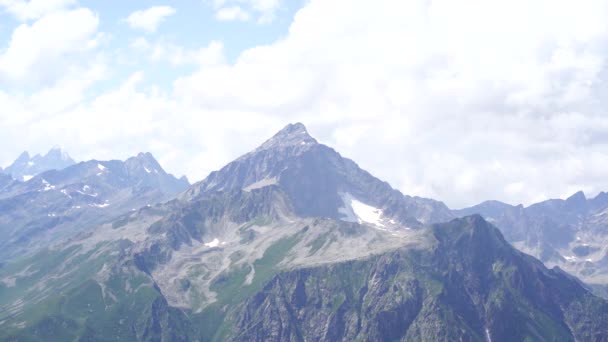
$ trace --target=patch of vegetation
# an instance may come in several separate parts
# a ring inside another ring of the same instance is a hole
[[[338,294],[332,298],[331,308],[332,312],[336,312],[344,302],[346,299],[346,297],[342,294]]]
[[[260,226],[260,227],[268,225],[272,223],[272,218],[266,215],[260,215],[258,216],[257,216],[247,223],[240,228],[239,227],[239,232],[245,231],[246,230],[251,227],[256,226]]]
[[[223,335],[223,329],[219,329],[223,326],[227,325],[225,321],[225,313],[217,303],[215,303],[205,308],[200,314],[194,315],[193,320],[199,329],[199,333],[203,341],[221,341],[218,335]]]
[[[242,299],[243,292],[241,289],[244,285],[247,276],[251,271],[251,266],[247,265],[222,273],[214,279],[210,289],[218,294],[217,300],[221,303],[232,303]]]
[[[251,271],[251,266],[245,265],[228,271],[223,273],[214,279],[211,285],[211,290],[217,293],[219,303],[225,304],[238,302],[250,296],[261,289],[265,283],[273,277],[279,271],[276,267],[285,257],[289,252],[302,238],[302,231],[292,236],[280,239],[266,249],[262,258],[255,261],[253,265],[255,274],[251,284],[245,284],[246,277]]]
[[[264,282],[268,281],[277,272],[276,267],[285,257],[289,252],[302,238],[302,233],[306,230],[304,230],[294,235],[279,240],[266,249],[262,258],[259,259],[254,262],[255,275],[251,285],[255,288],[261,288]]]
[[[308,256],[309,255],[310,256],[314,254],[321,249],[328,239],[328,237],[330,233],[326,233],[319,236],[309,243],[306,246],[310,248]]]
[[[152,233],[156,233],[160,232],[163,227],[163,221],[162,219],[153,223],[149,226],[148,231]]]
[[[230,261],[231,261],[231,265],[237,262],[242,259],[245,255],[242,251],[235,251],[237,252],[233,252],[229,257]]]
[[[127,215],[113,222],[112,223],[112,227],[113,229],[117,229],[122,227],[126,225],[130,222],[130,217],[131,216]]]

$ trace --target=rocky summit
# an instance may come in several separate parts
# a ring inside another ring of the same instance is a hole
[[[92,231],[99,224],[110,221],[119,216],[142,207],[164,202],[174,197],[189,186],[188,180],[178,179],[166,173],[150,153],[141,153],[124,161],[100,161],[94,160],[83,162],[58,170],[49,170],[35,176],[25,182],[11,181],[0,191],[0,257],[5,261],[23,253],[32,253],[76,234]]]
[[[12,164],[2,171],[17,180],[22,181],[26,181],[39,174],[45,171],[52,170],[59,170],[75,164],[75,161],[70,157],[66,151],[58,147],[54,147],[45,155],[36,154],[35,156],[31,157],[27,151],[23,152]]]
[[[608,302],[592,294],[585,284],[557,267],[550,269],[538,260],[512,247],[493,224],[476,214],[459,218],[441,202],[402,194],[329,147],[312,138],[302,124],[290,124],[261,145],[163,203],[148,205],[122,196],[147,193],[146,189],[167,189],[174,181],[146,177],[165,174],[144,154],[129,162],[88,162],[38,176],[11,189],[10,196],[38,196],[49,191],[83,191],[82,183],[102,179],[104,185],[96,184],[94,204],[120,203],[120,207],[140,206],[111,218],[77,225],[84,229],[33,253],[15,257],[0,266],[0,340],[40,340],[52,336],[59,341],[513,341],[608,341]]]
[[[587,198],[583,192],[578,192],[565,199],[552,199],[527,206],[519,205],[515,206],[496,201],[488,201],[472,207],[454,211],[454,215],[461,216],[479,214],[499,228],[509,242],[522,251],[538,258],[549,267],[557,266],[581,279],[599,295],[608,298],[608,232],[608,194],[602,192],[593,198]]]

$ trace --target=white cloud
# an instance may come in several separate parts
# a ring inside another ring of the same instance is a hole
[[[22,21],[33,19],[38,19],[46,14],[59,10],[64,9],[76,3],[76,0],[0,0],[0,7],[4,7],[5,11],[16,17],[18,19]]]
[[[196,66],[205,65],[217,65],[225,62],[223,51],[223,44],[218,41],[212,41],[208,46],[196,49],[189,49],[163,40],[151,41],[143,37],[137,37],[130,45],[134,52],[141,55],[146,56],[153,62],[167,62],[173,66],[192,65]]]
[[[73,10],[54,12],[47,14],[31,24],[21,24],[13,32],[8,46],[4,52],[0,54],[0,81],[29,81],[34,80],[43,84],[50,82],[62,76],[64,71],[71,66],[73,61],[70,57],[82,56],[83,53],[95,48],[98,43],[97,29],[99,22],[98,17],[89,10],[82,8]]]
[[[139,10],[134,12],[130,14],[126,20],[132,28],[142,30],[148,32],[155,32],[160,24],[168,17],[175,14],[176,10],[169,6],[155,6],[149,8],[145,10]]]
[[[215,15],[217,20],[224,21],[249,21],[250,17],[249,13],[244,10],[239,6],[231,6],[229,7],[224,7],[217,10]]]
[[[32,147],[52,143],[63,144],[78,157],[117,158],[148,149],[155,153],[168,169],[196,180],[257,145],[288,122],[304,121],[311,133],[405,193],[436,198],[456,207],[491,199],[528,203],[547,197],[562,197],[580,188],[590,193],[608,189],[608,124],[606,87],[608,46],[608,2],[596,0],[582,2],[529,0],[501,1],[462,0],[414,1],[311,0],[297,13],[287,35],[276,42],[244,51],[232,65],[225,60],[221,43],[215,42],[200,49],[189,49],[164,41],[136,40],[132,48],[150,52],[160,60],[200,64],[195,73],[178,78],[169,90],[160,90],[148,82],[147,73],[135,73],[119,87],[79,104],[79,96],[61,95],[73,100],[56,107],[59,114],[27,121],[0,117],[0,129],[10,141],[23,141],[18,132],[29,132],[26,140]],[[40,110],[30,104],[30,96],[0,94],[0,108],[33,116]],[[216,1],[217,9],[236,4],[250,11],[251,2]],[[17,153],[8,148],[1,152],[4,159]]]
[[[276,17],[277,12],[280,8],[281,4],[281,0],[213,0],[213,5],[216,10],[216,19],[223,21],[235,20],[246,21],[252,17],[252,12],[257,18],[257,22],[262,23],[268,23],[273,21]]]
[[[608,33],[603,24],[607,18],[606,1],[593,1],[583,4],[564,1],[458,1],[416,1],[402,2],[328,1],[313,0],[296,15],[287,37],[271,45],[245,51],[234,65],[202,70],[176,82],[176,95],[203,107],[220,106],[226,110],[262,112],[287,121],[302,120],[321,132],[320,137],[406,193],[439,198],[456,207],[492,198],[527,203],[542,196],[562,196],[572,188],[581,187],[592,193],[608,189],[608,180],[601,179],[591,166],[608,163],[608,153],[601,153],[606,143],[584,142],[585,137],[607,134],[608,119],[601,103],[606,93],[600,78],[605,77]],[[521,190],[511,184],[526,184]],[[495,169],[497,161],[504,166]]]

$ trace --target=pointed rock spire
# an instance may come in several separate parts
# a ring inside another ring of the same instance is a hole
[[[59,160],[71,163],[69,164],[74,164],[75,162],[64,149],[57,145],[52,148],[51,148],[44,157],[44,158],[57,160]]]
[[[565,202],[566,203],[566,207],[571,210],[581,210],[586,209],[587,205],[587,200],[585,195],[582,191],[578,191],[578,192],[567,198]]]
[[[296,123],[292,124],[289,124],[260,146],[257,150],[264,150],[284,147],[301,145],[303,146],[316,144],[318,143],[314,138],[310,136],[305,126],[301,123]]]

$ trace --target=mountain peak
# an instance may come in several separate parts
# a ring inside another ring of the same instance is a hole
[[[26,162],[30,160],[30,156],[28,152],[26,151],[25,151],[21,153],[15,161],[15,162],[19,162],[24,161]]]
[[[583,191],[578,191],[566,199],[566,201],[577,201],[586,200],[586,197]]]
[[[291,123],[287,125],[280,131],[276,134],[293,134],[293,133],[297,134],[306,133],[307,135],[307,130],[304,124],[300,123],[301,122],[297,122],[295,123]]]
[[[30,179],[36,175],[49,170],[59,170],[75,164],[75,162],[63,149],[54,146],[46,155],[35,154],[32,158],[27,151],[23,152],[11,165],[4,170],[4,173],[9,174],[16,179],[25,181]]]
[[[129,158],[125,161],[125,164],[130,167],[141,169],[145,170],[146,173],[165,173],[162,167],[155,158],[150,152],[139,152],[136,156]]]
[[[285,195],[295,215],[302,217],[321,217],[356,222],[365,222],[383,227],[419,227],[424,223],[434,222],[453,217],[443,203],[421,198],[413,198],[402,194],[364,170],[351,160],[343,157],[337,152],[329,147],[319,143],[309,135],[304,125],[298,122],[285,127],[255,150],[240,157],[217,171],[212,172],[209,176],[185,193],[182,199],[200,198],[206,194],[211,194],[219,191],[240,190],[247,192],[269,186],[278,186]]]
[[[265,150],[274,148],[278,148],[290,146],[305,145],[311,145],[319,143],[314,138],[310,136],[306,128],[303,124],[298,122],[299,123],[289,124],[282,129],[271,138],[262,144],[257,150]]]
[[[157,162],[154,156],[149,152],[139,152],[135,158],[139,160],[145,161],[152,162],[156,163]]]
[[[72,163],[76,163],[74,161],[69,155],[62,147],[55,145],[48,151],[45,157],[48,158],[53,158],[58,159],[63,161],[67,161]]]

